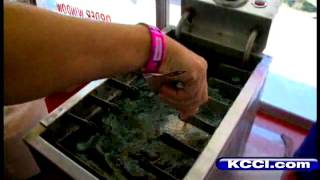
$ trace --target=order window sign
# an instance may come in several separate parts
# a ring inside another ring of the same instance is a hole
[[[152,25],[156,25],[155,1],[151,0],[89,0],[91,1],[85,0],[36,0],[37,7],[47,9],[63,15],[71,16],[103,22],[111,22],[127,24],[136,24],[142,22]]]
[[[315,170],[319,170],[320,168],[320,167],[319,163],[317,159],[307,158],[301,159],[303,158],[220,158],[216,163],[217,168],[221,170],[308,170],[306,171]]]

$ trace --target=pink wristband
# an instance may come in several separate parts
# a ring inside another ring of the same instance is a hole
[[[146,65],[143,70],[144,73],[158,73],[159,69],[160,66],[164,59],[165,54],[166,46],[164,35],[159,28],[145,24],[141,23],[139,23],[146,26],[147,27],[148,27],[151,37],[151,41],[150,56]]]

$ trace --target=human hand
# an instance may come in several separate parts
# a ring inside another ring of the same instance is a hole
[[[184,46],[167,36],[166,35],[167,47],[167,51],[165,59],[162,63],[159,70],[160,74],[164,74],[176,71],[185,71],[185,73],[172,77],[167,77],[171,80],[180,82],[183,84],[183,88],[178,88],[174,87],[168,83],[164,84],[161,88],[159,94],[161,99],[168,104],[176,108],[180,113],[180,118],[184,120],[191,116],[195,115],[198,111],[199,107],[203,104],[208,100],[207,70],[207,63],[205,59],[186,48]]]

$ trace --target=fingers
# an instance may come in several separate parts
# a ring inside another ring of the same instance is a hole
[[[186,91],[178,89],[173,89],[175,88],[165,85],[160,89],[160,95],[164,97],[166,97],[175,101],[182,101],[187,99],[191,97],[190,96]]]
[[[175,107],[179,112],[180,110],[180,116],[179,116],[181,120],[186,120],[190,117],[195,115],[199,110],[199,103],[200,105],[198,98],[190,98],[188,95],[187,99],[179,101],[176,100],[170,97],[165,96],[161,94],[160,93],[160,97],[162,101],[168,104],[173,107]],[[170,88],[166,87],[166,89],[168,89]],[[174,91],[175,90],[171,90],[171,88],[170,91]],[[181,91],[183,90],[178,90]]]
[[[197,86],[191,89],[190,86],[186,86],[182,89],[178,89],[168,86],[163,86],[160,91],[160,95],[161,99],[171,105],[180,110],[183,109],[189,109],[193,107],[197,107],[201,104],[203,93],[205,90],[206,86],[202,86],[198,85]]]
[[[194,115],[198,112],[199,106],[206,102],[208,99],[208,93],[206,77],[201,80],[195,81],[194,80],[194,84],[190,84],[183,89],[176,89],[169,86],[163,86],[161,89],[160,94],[160,98],[166,103],[174,107],[181,112],[181,115],[184,119]]]
[[[187,120],[188,118],[193,116],[198,113],[199,109],[200,108],[192,108],[194,109],[184,110],[186,111],[181,111],[179,117],[181,120]]]
[[[177,109],[178,110],[186,110],[192,108],[196,108],[197,106],[195,102],[198,100],[194,98],[189,98],[184,100],[178,101],[169,97],[165,96],[161,94],[160,95],[161,100],[173,107]]]
[[[168,104],[180,111],[182,118],[186,118],[195,114],[196,114],[200,106],[205,103],[208,99],[207,71],[207,63],[205,59],[189,50],[182,45],[172,39],[168,38],[167,40],[168,48],[166,59],[161,65],[159,71],[161,73],[167,73],[177,71],[184,71],[185,73],[172,77],[168,77],[169,82],[165,82],[165,85],[161,87],[160,92],[161,99]],[[169,85],[173,81],[182,82],[184,87],[182,89],[178,89]]]

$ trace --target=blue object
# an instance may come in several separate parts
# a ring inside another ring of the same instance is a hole
[[[318,159],[318,162],[320,162],[319,143],[320,143],[319,130],[319,124],[317,123],[315,123],[311,129],[309,133],[297,151],[295,152],[294,157],[299,158],[314,158]],[[297,171],[296,174],[299,179],[304,180],[319,180],[320,178],[320,171],[318,170],[314,171]]]

